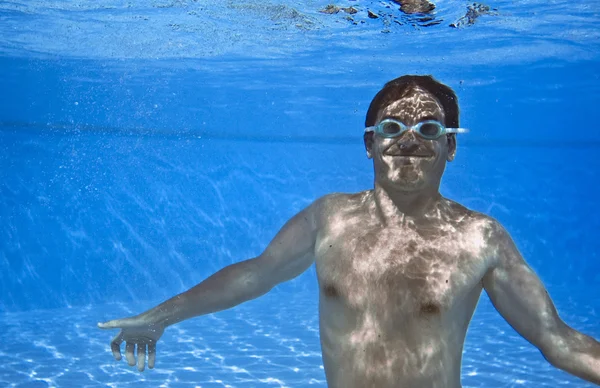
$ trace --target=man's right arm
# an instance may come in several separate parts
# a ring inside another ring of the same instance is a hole
[[[130,366],[136,365],[134,352],[137,345],[137,364],[140,371],[144,371],[146,350],[148,355],[148,367],[153,368],[155,363],[156,343],[166,327],[189,318],[223,310],[260,296],[266,293],[279,283],[294,278],[309,268],[314,261],[314,248],[320,224],[319,220],[321,213],[326,212],[325,203],[327,197],[322,197],[287,222],[260,256],[225,267],[194,287],[135,317],[114,320],[97,325],[103,329],[122,329],[111,341],[111,348],[115,359],[121,360],[120,344],[126,341],[126,358]]]
[[[325,198],[321,198],[290,219],[277,234],[262,254],[257,257],[227,266],[189,290],[172,298],[141,315],[149,323],[168,326],[186,319],[227,309],[265,294],[278,284],[296,277],[309,268],[314,261],[314,248],[319,226],[319,215],[324,205]]]

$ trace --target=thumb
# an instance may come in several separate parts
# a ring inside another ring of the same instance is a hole
[[[135,326],[135,323],[133,319],[129,318],[124,318],[126,319],[120,319],[108,321],[103,323],[99,322],[97,324],[98,328],[104,329],[125,328]]]
[[[117,322],[119,321],[117,320],[111,320],[113,321],[103,322],[105,323],[98,322],[97,324],[98,328],[105,329],[110,329],[117,328],[119,327]]]

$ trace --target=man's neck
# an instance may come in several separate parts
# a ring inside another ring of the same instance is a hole
[[[416,191],[404,191],[397,189],[382,186],[376,182],[374,189],[375,202],[379,213],[383,220],[387,224],[405,221],[409,219],[416,223],[426,222],[433,216],[442,197],[438,187],[434,187]]]

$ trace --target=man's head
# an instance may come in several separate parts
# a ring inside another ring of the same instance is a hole
[[[432,185],[439,185],[447,161],[453,160],[456,150],[456,134],[443,135],[436,139],[426,139],[413,131],[407,131],[396,137],[385,137],[373,132],[365,132],[364,139],[367,155],[374,160],[376,180],[381,184],[394,186],[398,189],[407,191],[420,190]],[[448,128],[457,128],[459,124],[459,110],[456,95],[451,89],[435,80],[430,76],[414,76],[410,75],[398,78],[387,83],[384,87],[374,98],[368,110],[365,123],[365,127],[372,127],[387,119],[397,120],[409,127],[427,120],[438,121]]]

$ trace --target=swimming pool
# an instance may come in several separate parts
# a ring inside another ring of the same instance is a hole
[[[472,131],[459,138],[457,159],[448,165],[441,190],[445,196],[497,218],[511,233],[523,255],[544,281],[565,322],[598,339],[600,298],[597,232],[600,228],[597,207],[600,134],[592,129],[599,93],[598,2],[574,5],[564,1],[493,2],[498,14],[483,15],[467,28],[448,27],[466,14],[468,2],[437,1],[435,23],[404,16],[393,3],[360,1],[335,2],[339,7],[356,7],[358,13],[323,14],[327,1],[224,2],[216,5],[201,1],[103,2],[101,6],[67,1],[33,1],[26,4],[7,2],[0,4],[0,85],[0,292],[0,386],[36,387],[155,386],[184,387],[325,386],[318,335],[317,288],[314,268],[263,297],[230,310],[188,321],[167,330],[158,348],[157,368],[142,374],[111,358],[109,343],[112,334],[95,329],[96,322],[136,313],[194,285],[225,265],[257,255],[286,220],[317,197],[330,192],[355,192],[372,187],[372,166],[361,143],[364,115],[372,97],[386,81],[403,74],[431,74],[456,90],[461,108],[461,124]],[[484,293],[468,334],[463,363],[463,387],[593,386],[553,368],[496,313]]]

